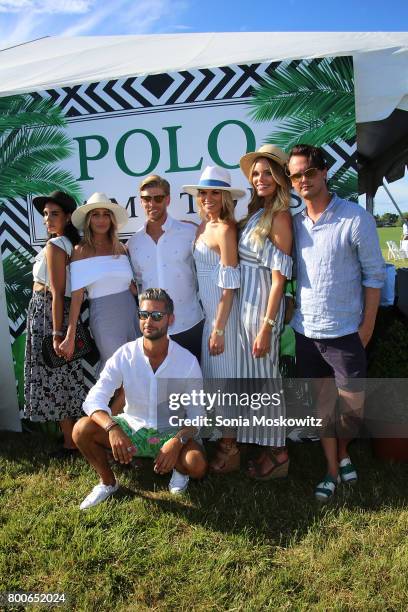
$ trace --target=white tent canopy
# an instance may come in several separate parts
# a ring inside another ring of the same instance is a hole
[[[135,76],[251,62],[280,61],[288,59],[349,55],[354,57],[356,104],[356,118],[358,123],[385,119],[396,107],[408,111],[408,33],[304,32],[265,32],[261,33],[214,33],[62,38],[52,37],[38,40],[1,51],[0,74],[0,95],[4,96],[84,83]]]

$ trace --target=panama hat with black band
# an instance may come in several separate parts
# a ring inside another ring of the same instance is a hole
[[[250,171],[255,161],[260,158],[266,158],[278,164],[284,169],[289,157],[284,151],[275,145],[269,144],[263,144],[257,151],[245,154],[240,160],[240,167],[245,176],[250,180]]]
[[[71,219],[73,224],[78,230],[82,230],[84,226],[86,217],[88,213],[95,209],[106,209],[111,211],[115,217],[117,228],[120,229],[126,225],[128,221],[128,214],[126,209],[117,203],[110,200],[105,193],[96,192],[89,198],[85,204],[78,207],[72,215]]]
[[[54,203],[60,206],[65,213],[69,214],[74,212],[77,207],[77,203],[75,201],[71,196],[64,192],[60,191],[54,191],[48,195],[44,196],[38,196],[33,199],[33,205],[36,210],[42,215],[43,215],[45,205],[50,202]]]

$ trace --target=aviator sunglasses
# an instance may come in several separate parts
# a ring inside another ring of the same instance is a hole
[[[288,169],[286,169],[286,174],[291,181],[296,183],[300,181],[302,177],[309,178],[313,178],[316,176],[320,169],[318,168],[311,167],[302,172],[295,173],[291,175]]]
[[[164,193],[164,195],[153,195],[155,196],[147,195],[140,195],[141,200],[146,203],[150,203],[153,199],[154,202],[159,204],[163,202],[163,200],[167,197]]]
[[[139,310],[138,312],[138,316],[140,320],[146,320],[150,317],[151,317],[153,321],[157,322],[162,320],[164,316],[168,315],[168,313],[167,312],[155,311]]]

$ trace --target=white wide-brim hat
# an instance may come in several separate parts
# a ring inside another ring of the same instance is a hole
[[[235,188],[231,186],[231,177],[228,171],[218,166],[207,166],[204,170],[199,180],[199,183],[195,185],[184,185],[182,188],[185,192],[191,194],[189,195],[197,196],[199,190],[204,190],[208,189],[215,190],[227,191],[231,193],[233,199],[239,199],[245,196],[245,190]]]
[[[263,144],[257,151],[248,153],[240,159],[240,166],[242,171],[249,181],[251,168],[256,159],[265,158],[270,160],[280,165],[284,170],[289,157],[284,151],[275,145],[271,144]]]
[[[78,207],[71,216],[71,220],[73,224],[77,229],[82,230],[84,225],[87,214],[91,211],[98,208],[108,209],[114,214],[118,230],[126,225],[129,219],[127,211],[125,208],[115,202],[113,202],[103,193],[95,192],[88,200],[85,204]]]

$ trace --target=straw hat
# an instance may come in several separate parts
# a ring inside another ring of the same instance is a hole
[[[114,214],[118,229],[120,229],[125,226],[128,221],[128,214],[126,209],[118,204],[112,201],[103,193],[95,192],[88,200],[85,204],[78,207],[72,215],[71,220],[73,224],[77,229],[82,230],[84,226],[86,216],[91,211],[98,208],[108,209]]]
[[[284,169],[289,157],[285,152],[275,145],[269,144],[263,144],[257,151],[246,154],[240,160],[240,166],[243,173],[244,173],[248,180],[250,180],[250,171],[252,166],[256,159],[261,158],[266,158],[280,165]]]
[[[77,207],[75,200],[68,194],[64,192],[60,191],[54,191],[48,195],[44,196],[38,196],[33,199],[33,205],[38,212],[42,215],[44,210],[45,205],[50,202],[54,203],[60,206],[65,213],[73,213]]]
[[[233,199],[238,199],[245,196],[245,191],[240,189],[233,188],[231,185],[231,177],[228,171],[218,166],[207,166],[204,170],[200,177],[198,184],[194,185],[185,185],[181,188],[191,195],[196,196],[198,195],[198,191],[208,189],[226,191],[230,192]]]

